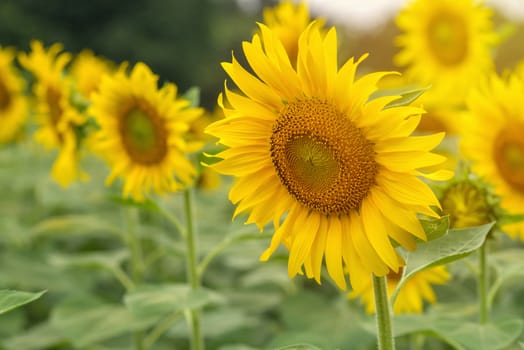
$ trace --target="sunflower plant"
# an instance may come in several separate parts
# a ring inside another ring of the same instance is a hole
[[[0,349],[13,350],[101,349],[161,350],[165,349],[218,350],[419,349],[436,350],[518,349],[524,342],[522,232],[524,217],[522,185],[524,150],[522,140],[524,83],[521,68],[495,70],[497,50],[503,50],[492,7],[472,0],[440,1],[415,0],[407,2],[391,21],[400,31],[390,44],[398,49],[395,56],[359,52],[351,29],[333,21],[312,4],[285,1],[259,10],[257,26],[250,17],[245,30],[230,10],[220,21],[192,3],[158,6],[171,17],[195,9],[214,34],[204,40],[193,40],[198,30],[171,32],[180,22],[158,15],[151,20],[152,7],[130,19],[134,50],[145,55],[120,62],[78,44],[32,40],[27,49],[0,46],[0,210]],[[205,57],[195,58],[188,49],[215,40],[223,44],[239,39],[230,56],[205,67]],[[169,81],[165,69],[186,62],[195,67]],[[144,43],[139,30],[153,31],[159,25],[163,34]],[[375,66],[378,59],[389,60],[404,71],[391,71]],[[165,35],[170,42],[156,51],[155,41]],[[179,46],[179,37],[189,38],[189,46]],[[127,33],[110,30],[120,41]],[[170,56],[168,65],[158,64],[161,57]],[[210,81],[198,80],[203,71]],[[106,47],[119,47],[114,39]]]

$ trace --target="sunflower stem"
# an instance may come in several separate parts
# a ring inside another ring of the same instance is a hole
[[[186,259],[187,279],[193,291],[200,287],[200,277],[198,273],[197,266],[196,239],[196,231],[194,230],[193,219],[192,196],[190,189],[186,189],[184,193],[184,199],[186,215],[186,242],[187,246]],[[191,334],[191,350],[204,350],[204,345],[201,331],[200,318],[200,311],[195,309],[190,311],[188,319],[190,324]]]
[[[479,310],[479,318],[481,324],[486,324],[489,319],[489,314],[488,287],[488,280],[487,257],[487,249],[486,245],[487,241],[485,241],[479,249],[479,260],[478,283],[478,288]]]
[[[126,208],[125,214],[127,234],[127,240],[131,255],[130,260],[132,276],[132,281],[122,279],[123,276],[119,276],[121,281],[127,284],[128,288],[133,288],[142,282],[143,274],[143,255],[137,228],[138,226],[138,215],[137,208]],[[139,330],[134,333],[134,342],[136,350],[143,350],[143,332]]]
[[[392,329],[391,314],[391,309],[388,298],[387,289],[387,283],[386,276],[378,277],[372,274],[373,288],[374,292],[375,308],[376,312],[377,332],[378,350],[394,350],[395,347]]]

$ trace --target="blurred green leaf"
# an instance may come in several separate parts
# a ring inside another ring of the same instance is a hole
[[[113,195],[108,198],[113,202],[123,206],[135,207],[149,211],[155,212],[159,211],[158,205],[152,200],[147,198],[142,201],[135,201],[134,199],[130,198],[125,198],[117,195]]]
[[[227,305],[227,306],[207,311],[201,315],[203,335],[207,338],[216,338],[221,337],[229,333],[240,330],[257,327],[258,325],[257,319],[253,316],[248,314],[245,310],[233,306]],[[187,337],[190,333],[186,322],[180,322],[172,328],[171,333],[179,337]]]
[[[514,343],[522,332],[524,324],[524,321],[520,319],[511,319],[483,325],[471,322],[452,322],[448,320],[443,324],[438,325],[437,329],[442,336],[462,345],[467,350],[492,350],[507,349],[508,346]]]
[[[102,302],[92,305],[82,305],[81,303],[71,302],[66,305],[60,306],[54,311],[51,317],[51,322],[52,326],[61,331],[64,336],[76,347],[84,347],[98,343],[131,332],[144,329],[155,323],[159,319],[156,317],[137,317],[124,307],[119,305],[102,304]]]
[[[52,236],[65,234],[69,236],[73,235],[92,234],[96,232],[99,234],[113,234],[120,237],[124,236],[123,231],[119,228],[100,219],[100,217],[96,215],[84,214],[71,214],[55,217],[47,218],[39,222],[31,228],[31,235],[38,237],[39,236]]]
[[[65,340],[62,332],[58,330],[49,322],[45,322],[35,326],[24,332],[16,335],[7,339],[2,339],[0,342],[7,350],[32,350],[49,349],[53,346],[63,342]]]
[[[105,252],[79,253],[66,255],[67,254],[54,254],[50,255],[50,263],[56,266],[72,268],[77,267],[99,267],[109,269],[115,268],[121,265],[123,261],[129,257],[129,250],[122,249],[122,250],[109,251]]]
[[[395,316],[394,321],[394,332],[396,337],[403,335],[415,333],[424,333],[442,340],[457,350],[492,350],[505,349],[510,345],[514,343],[522,332],[524,326],[524,322],[519,319],[503,320],[483,325],[468,320],[468,318],[459,316],[453,317],[450,315],[428,313],[430,314],[410,315],[403,315]]]
[[[480,247],[493,226],[494,222],[485,225],[460,229],[454,229],[448,230],[447,234],[426,243],[419,243],[416,250],[411,252],[402,250],[406,265],[404,269],[402,277],[393,292],[391,298],[393,304],[399,291],[406,282],[416,273],[424,269],[448,263],[466,256]]]
[[[200,308],[209,304],[223,302],[222,297],[217,293],[204,288],[193,290],[187,284],[165,284],[161,285],[154,285],[142,286],[128,293],[124,297],[125,306],[137,317],[148,317],[155,316],[160,317],[169,313]]]
[[[296,345],[291,345],[283,347],[276,349],[274,350],[321,350],[321,349],[312,345],[308,344],[294,344]]]
[[[517,215],[504,214],[498,221],[499,226],[503,227],[505,225],[516,223],[524,221],[524,214],[515,214]]]
[[[41,297],[47,291],[43,291],[35,293],[26,292],[22,291],[10,290],[0,290],[0,314],[2,314],[31,302]]]

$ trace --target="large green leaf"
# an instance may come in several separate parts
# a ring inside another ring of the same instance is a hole
[[[481,325],[471,322],[459,322],[447,320],[442,324],[437,324],[436,329],[442,336],[452,340],[457,343],[461,344],[466,350],[492,350],[507,349],[508,346],[514,343],[522,332],[524,324],[523,320],[517,319],[512,319]]]
[[[411,252],[402,250],[406,265],[404,269],[403,274],[392,295],[391,299],[392,305],[399,291],[406,282],[414,275],[421,270],[439,265],[445,264],[464,257],[476,250],[483,244],[487,235],[495,223],[490,223],[485,225],[460,229],[454,229],[448,230],[447,234],[433,240],[423,243],[418,244],[416,250]]]
[[[132,313],[138,317],[148,317],[155,316],[160,317],[166,314],[175,312],[200,308],[209,304],[222,302],[222,297],[217,293],[204,288],[193,290],[187,285],[183,284],[165,284],[161,285],[155,285],[143,286],[126,294],[124,298],[125,305]]]
[[[491,350],[506,349],[509,345],[514,344],[523,330],[524,322],[519,319],[514,319],[502,320],[482,325],[471,320],[467,312],[460,314],[456,312],[452,316],[452,313],[446,311],[446,313],[431,313],[416,315],[402,315],[394,317],[394,328],[395,336],[399,336],[414,333],[424,333],[440,339],[458,350]]]
[[[22,291],[10,290],[0,290],[0,314],[2,314],[31,302],[41,297],[46,291],[43,291],[35,293],[26,292]]]

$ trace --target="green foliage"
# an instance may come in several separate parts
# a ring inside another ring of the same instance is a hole
[[[396,287],[392,295],[392,301],[394,301],[399,291],[402,287],[413,275],[422,270],[428,268],[449,263],[464,257],[476,250],[483,244],[494,223],[490,223],[482,226],[460,229],[454,229],[448,230],[446,234],[435,233],[431,233],[430,236],[441,236],[428,242],[418,244],[417,249],[412,252],[404,251],[404,258],[406,262],[402,277]],[[434,228],[440,231],[444,229],[444,225],[438,225]]]
[[[0,290],[0,314],[2,314],[17,308],[33,301],[41,297],[45,292],[45,291],[34,293],[12,290]]]

